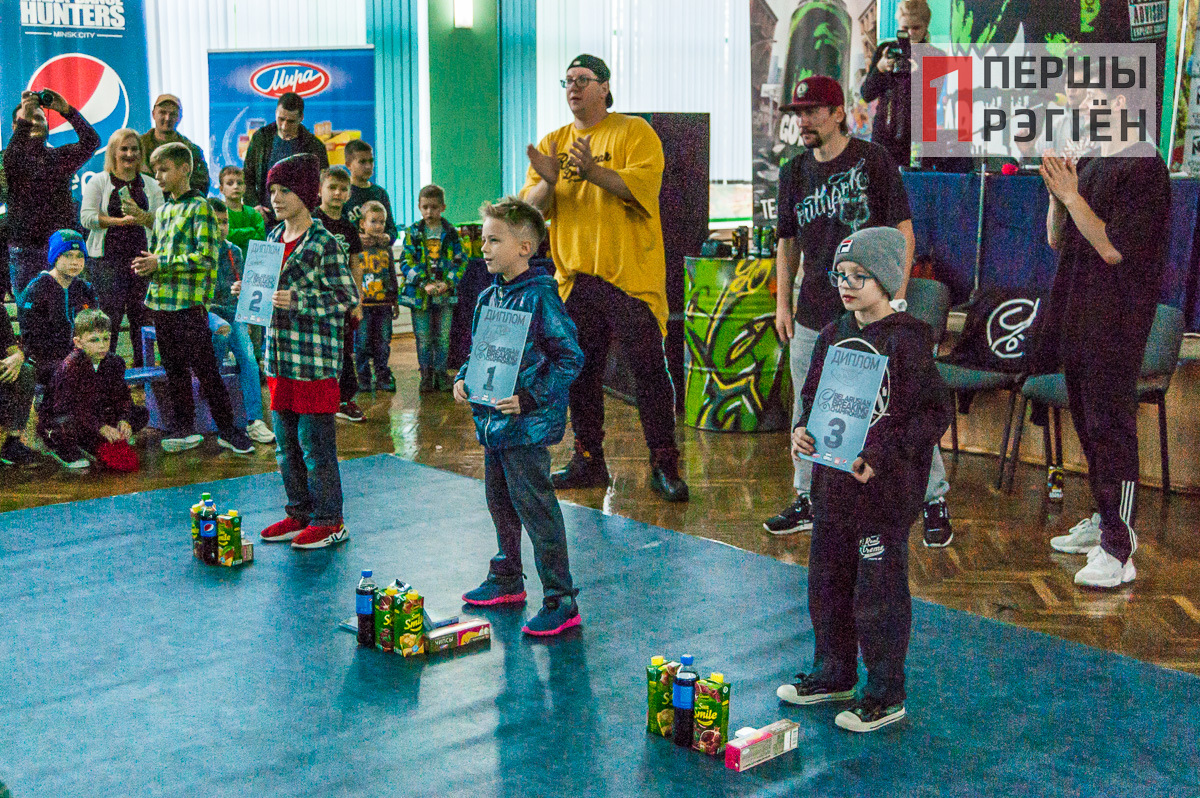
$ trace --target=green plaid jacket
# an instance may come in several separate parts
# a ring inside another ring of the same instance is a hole
[[[149,310],[174,311],[211,303],[216,274],[219,239],[216,218],[206,200],[199,192],[189,191],[177,199],[168,199],[157,212],[149,241],[149,251],[160,257],[159,269],[151,276],[145,304]]]
[[[346,254],[336,238],[315,218],[312,226],[304,235],[282,267],[277,290],[294,289],[297,293],[297,307],[291,310],[275,309],[266,340],[265,369],[269,376],[308,381],[338,377],[340,371],[346,315],[357,301],[357,291]],[[268,236],[269,241],[282,242],[285,225],[279,223]]]

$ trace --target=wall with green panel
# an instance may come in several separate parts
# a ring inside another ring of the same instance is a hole
[[[433,181],[445,188],[447,200],[446,218],[455,224],[477,220],[479,204],[501,195],[500,70],[498,0],[474,0],[474,26],[469,29],[453,28],[453,0],[429,0],[429,60],[431,159]],[[400,220],[414,221],[418,216],[415,208],[395,210]]]

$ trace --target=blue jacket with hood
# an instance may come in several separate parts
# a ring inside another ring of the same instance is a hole
[[[578,343],[576,328],[559,297],[557,282],[551,276],[528,270],[507,283],[500,277],[479,296],[472,320],[472,337],[477,329],[482,308],[488,306],[531,313],[532,317],[523,352],[515,390],[521,406],[521,414],[506,415],[492,407],[471,403],[478,441],[487,448],[508,448],[522,446],[549,446],[561,441],[565,433],[569,386],[582,370],[584,358]],[[467,367],[464,363],[455,380],[465,380]]]

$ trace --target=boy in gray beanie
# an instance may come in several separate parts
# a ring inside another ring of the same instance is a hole
[[[890,300],[903,284],[905,239],[896,229],[880,227],[860,230],[839,243],[829,276],[848,312],[821,331],[801,394],[802,412],[792,434],[793,454],[813,455],[817,435],[828,444],[838,429],[807,430],[828,350],[832,347],[870,352],[888,357],[865,443],[849,473],[819,464],[814,465],[812,495],[814,521],[809,566],[808,599],[815,640],[814,664],[810,672],[776,690],[781,701],[801,705],[853,700],[851,707],[835,717],[836,726],[857,732],[869,732],[905,717],[905,663],[911,627],[911,598],[908,586],[908,530],[921,511],[933,448],[950,423],[949,396],[933,361],[929,325],[891,307]],[[857,657],[860,647],[867,672],[867,682],[856,699]]]

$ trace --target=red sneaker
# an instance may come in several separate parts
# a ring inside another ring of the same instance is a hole
[[[349,538],[344,524],[340,523],[328,526],[318,526],[310,525],[292,539],[291,548],[302,549],[311,549],[327,547],[341,543]]]
[[[260,533],[263,542],[283,542],[292,540],[305,528],[304,524],[290,517],[286,518],[267,527]]]

